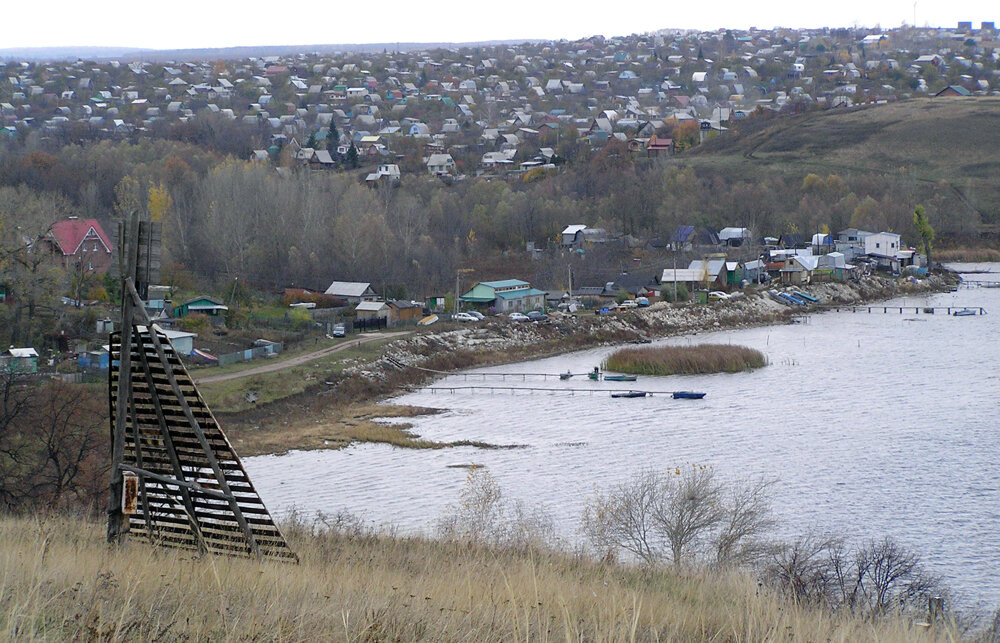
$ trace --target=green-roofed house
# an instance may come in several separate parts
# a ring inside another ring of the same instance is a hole
[[[529,282],[513,279],[499,281],[479,282],[469,291],[460,297],[461,301],[477,308],[485,309],[489,308],[498,313],[506,313],[518,311],[543,310],[545,305],[546,292],[533,288]]]
[[[181,318],[193,313],[200,313],[215,317],[221,317],[228,311],[228,307],[222,304],[222,302],[211,297],[201,296],[184,302],[173,309],[173,313],[174,317]]]

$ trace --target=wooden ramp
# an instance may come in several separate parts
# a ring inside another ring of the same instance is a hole
[[[121,411],[125,417],[120,470],[139,477],[135,512],[127,516],[127,531],[157,544],[230,555],[297,561],[258,495],[241,462],[164,333],[154,325],[133,325],[128,356],[123,361],[121,332],[111,335],[110,405],[112,419]],[[122,364],[128,364],[129,376],[122,378]],[[127,408],[118,409],[123,400]]]

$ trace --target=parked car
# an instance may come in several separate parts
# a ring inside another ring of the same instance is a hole
[[[730,299],[731,297],[730,295],[722,291],[711,291],[708,295],[708,299],[711,301],[722,301]]]
[[[623,309],[627,309],[636,308],[639,306],[635,300],[626,300],[618,304],[618,308]]]
[[[481,321],[486,318],[485,317],[481,312],[477,311],[468,311],[468,315],[469,314],[476,318],[477,320]]]
[[[641,307],[647,307],[651,304],[650,303],[647,297],[637,297],[635,300],[638,306]]]
[[[523,313],[517,312],[511,312],[508,317],[511,321],[520,322],[529,321],[529,317]]]
[[[346,329],[344,324],[336,324],[333,326],[332,333],[333,337],[346,337]]]
[[[467,312],[459,312],[453,316],[453,320],[463,322],[475,322],[479,321],[478,318]]]
[[[527,313],[527,317],[529,320],[534,322],[548,319],[548,317],[545,313],[538,311],[531,311]]]

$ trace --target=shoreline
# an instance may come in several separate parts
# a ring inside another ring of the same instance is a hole
[[[224,420],[224,429],[245,457],[283,454],[293,450],[338,449],[360,442],[385,443],[404,448],[446,448],[457,444],[429,442],[410,432],[412,423],[385,423],[378,418],[414,416],[437,413],[437,409],[379,403],[459,370],[529,361],[597,347],[707,332],[790,323],[793,317],[822,311],[815,306],[794,309],[774,301],[763,288],[742,297],[724,302],[675,305],[659,302],[648,308],[600,316],[591,313],[557,315],[542,323],[514,323],[490,317],[476,325],[410,335],[388,344],[381,356],[372,361],[347,368],[334,380],[310,388],[306,392],[245,412],[218,415]],[[957,272],[943,271],[916,283],[875,275],[856,283],[827,283],[806,285],[798,289],[818,297],[825,304],[861,305],[901,296],[945,292],[958,283]],[[517,448],[513,445],[475,444],[481,448]]]

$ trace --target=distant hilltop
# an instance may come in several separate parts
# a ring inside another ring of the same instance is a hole
[[[87,59],[102,60],[116,59],[128,62],[135,60],[150,61],[224,59],[236,59],[259,56],[283,56],[318,53],[402,51],[465,47],[508,45],[543,42],[548,40],[528,39],[511,39],[470,42],[434,43],[396,42],[352,44],[250,46],[215,48],[161,49],[148,49],[128,47],[74,46],[42,47],[20,47],[0,49],[0,60],[43,61]]]

